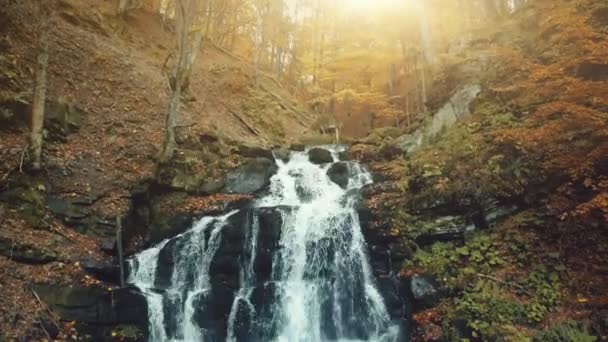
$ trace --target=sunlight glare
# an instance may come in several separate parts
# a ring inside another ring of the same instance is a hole
[[[402,0],[345,0],[345,2],[351,9],[359,11],[360,10],[386,9],[397,6],[404,1]]]

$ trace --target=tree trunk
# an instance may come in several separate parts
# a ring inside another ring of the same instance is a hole
[[[426,106],[427,100],[426,79],[424,63],[425,65],[425,59],[421,57],[420,68],[421,92],[422,108],[422,109],[425,114],[427,111],[427,104]]]
[[[196,0],[178,0],[176,7],[176,18],[178,49],[176,65],[174,71],[174,82],[165,121],[165,139],[159,159],[161,163],[167,162],[171,160],[177,145],[175,139],[175,129],[177,125],[182,91],[185,79],[188,77],[193,61],[190,54],[192,49],[189,34],[191,28],[193,23],[193,18],[198,14],[196,10]]]
[[[31,117],[30,124],[31,122],[30,141],[29,147],[32,163],[32,168],[38,171],[41,167],[41,157],[43,137],[43,127],[45,107],[47,83],[48,53],[48,14],[41,9],[39,44],[39,54],[37,58],[37,65]]]

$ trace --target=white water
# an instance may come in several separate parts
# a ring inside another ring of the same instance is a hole
[[[366,253],[367,247],[361,232],[356,206],[356,193],[363,186],[371,182],[371,176],[356,163],[349,163],[349,181],[346,190],[332,182],[326,174],[330,165],[318,166],[309,162],[307,152],[293,152],[288,163],[277,161],[279,168],[277,174],[272,178],[269,193],[255,202],[256,208],[287,206],[292,210],[280,211],[283,218],[278,250],[274,251],[270,281],[262,283],[254,273],[260,223],[255,209],[248,227],[241,227],[245,233],[245,252],[241,257],[239,276],[239,288],[235,293],[227,320],[227,330],[222,338],[231,341],[317,342],[326,341],[375,341],[388,342],[399,341],[399,326],[392,323],[380,294],[376,288]],[[220,218],[203,218],[189,231],[175,238],[178,252],[173,252],[173,272],[169,286],[158,290],[157,265],[161,250],[172,241],[168,240],[139,254],[132,263],[133,270],[129,281],[141,288],[148,298],[151,341],[218,341],[199,326],[194,318],[197,295],[210,291],[209,267],[220,243],[222,229],[232,213]],[[259,309],[259,303],[252,299],[255,289],[271,287],[275,290],[263,299],[270,310]],[[247,327],[246,334],[238,333],[243,326]],[[169,311],[172,319],[164,317]],[[205,242],[205,235],[210,233],[210,237]],[[337,159],[337,149],[332,153]]]

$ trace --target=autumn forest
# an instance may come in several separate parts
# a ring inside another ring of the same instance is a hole
[[[0,0],[0,341],[79,341],[382,342],[463,341],[600,342],[608,339],[608,2],[601,0]]]

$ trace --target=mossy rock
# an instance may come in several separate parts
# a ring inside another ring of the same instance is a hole
[[[0,238],[0,254],[8,258],[21,262],[35,264],[45,264],[57,260],[58,256],[54,251],[42,248],[20,244],[18,241],[5,238]]]

